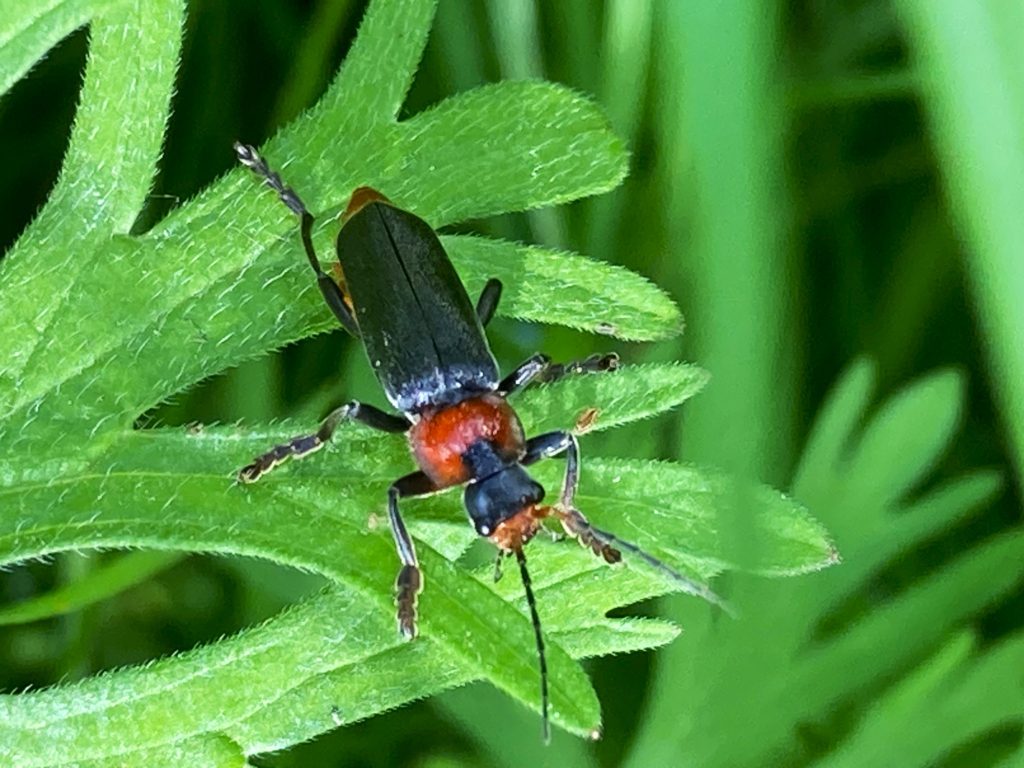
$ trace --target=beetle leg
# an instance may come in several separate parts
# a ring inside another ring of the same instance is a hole
[[[422,472],[414,472],[395,481],[388,489],[388,504],[389,520],[397,551],[402,565],[395,582],[397,613],[397,617],[400,633],[407,639],[412,640],[417,635],[416,616],[417,599],[423,585],[422,573],[419,567],[413,542],[400,515],[398,504],[399,499],[429,494],[441,490]]]
[[[594,354],[584,359],[563,364],[552,364],[548,366],[534,379],[532,383],[540,383],[553,382],[568,376],[581,374],[613,371],[619,368],[619,356],[613,352],[608,354]]]
[[[327,304],[344,328],[357,338],[360,334],[351,310],[340,288],[335,280],[324,272],[314,249],[311,235],[314,218],[294,190],[285,184],[279,175],[270,168],[254,147],[236,142],[234,148],[241,163],[261,177],[268,186],[276,192],[283,203],[300,218],[300,233],[305,252],[316,277],[318,286]]]
[[[528,440],[526,444],[526,452],[520,463],[527,466],[543,459],[565,454],[566,458],[566,470],[559,505],[569,508],[573,507],[579,480],[579,451],[577,438],[570,432],[558,431],[539,435]]]
[[[494,567],[493,576],[493,581],[496,583],[500,581],[503,575],[503,569],[504,559],[510,556],[512,552],[499,549],[497,551]]]
[[[497,392],[506,397],[533,384],[553,382],[570,375],[611,371],[616,370],[619,366],[619,358],[616,353],[595,354],[581,360],[563,364],[554,364],[546,354],[535,354],[515,369],[498,384]]]
[[[502,290],[502,283],[494,278],[489,279],[481,292],[476,305],[476,313],[482,325],[486,326],[492,318],[500,301]]]
[[[532,356],[506,376],[498,385],[496,392],[504,397],[522,389],[538,377],[545,369],[551,365],[551,360],[547,355],[539,353]]]
[[[551,510],[551,514],[559,519],[566,533],[609,563],[621,562],[620,548],[643,560],[652,567],[673,579],[686,593],[698,596],[721,608],[731,616],[735,616],[733,609],[710,588],[684,575],[634,544],[606,531],[594,527],[584,515],[575,506],[575,496],[579,481],[579,450],[576,436],[568,432],[553,432],[540,435],[527,441],[526,454],[520,463],[526,465],[565,453],[566,469],[560,500]]]
[[[340,423],[347,420],[357,421],[371,428],[388,432],[406,432],[410,425],[404,417],[392,415],[367,404],[353,401],[331,412],[315,433],[296,437],[257,457],[237,473],[238,481],[245,483],[252,483],[278,465],[290,458],[301,458],[320,449],[324,444],[330,440]]]

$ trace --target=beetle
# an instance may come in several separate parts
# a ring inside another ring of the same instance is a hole
[[[336,279],[324,271],[312,244],[313,217],[293,189],[285,184],[251,145],[234,144],[239,161],[259,176],[299,218],[301,242],[324,300],[342,326],[361,341],[376,376],[397,415],[354,400],[331,412],[314,433],[298,436],[255,458],[238,472],[238,481],[252,484],[285,460],[303,457],[323,447],[343,422],[353,420],[383,432],[406,433],[418,470],[393,482],[387,492],[388,518],[401,565],[395,582],[398,629],[409,640],[417,635],[417,598],[424,584],[414,545],[400,514],[399,500],[464,485],[464,505],[477,533],[498,547],[496,579],[504,556],[516,556],[533,625],[540,669],[543,734],[549,738],[548,686],[543,633],[523,548],[538,533],[545,518],[557,518],[566,533],[609,563],[618,563],[624,548],[680,583],[684,590],[722,604],[706,586],[695,583],[631,543],[593,526],[574,504],[579,478],[579,446],[573,431],[550,432],[526,439],[521,421],[507,399],[531,384],[554,381],[568,375],[613,371],[619,366],[616,354],[596,355],[568,364],[554,364],[547,355],[537,353],[502,378],[483,331],[499,304],[503,285],[496,278],[488,281],[474,306],[433,228],[419,217],[394,205],[379,192],[366,186],[355,189],[344,212],[335,245],[340,267]],[[564,455],[566,466],[561,492],[555,505],[542,505],[546,491],[525,469],[541,459]]]

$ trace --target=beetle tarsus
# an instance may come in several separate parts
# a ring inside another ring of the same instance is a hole
[[[277,466],[290,458],[301,458],[318,450],[323,446],[324,440],[317,434],[299,436],[283,444],[277,445],[269,451],[255,458],[252,462],[241,469],[237,474],[238,481],[247,484],[254,483]]]
[[[563,364],[551,364],[534,379],[534,383],[550,383],[569,376],[593,373],[611,372],[617,370],[620,364],[620,357],[615,353],[595,354],[584,359]]]
[[[266,184],[277,193],[281,200],[291,211],[300,216],[309,215],[305,206],[293,189],[285,184],[279,175],[270,168],[266,162],[253,146],[235,142],[234,147],[237,156],[240,162],[255,173],[263,178]]]
[[[400,634],[409,641],[417,637],[417,608],[418,596],[422,589],[422,577],[420,569],[414,565],[403,565],[396,579],[396,593],[397,619]]]

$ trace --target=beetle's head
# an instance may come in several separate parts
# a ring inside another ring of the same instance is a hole
[[[529,476],[521,465],[513,464],[489,476],[466,486],[464,494],[465,505],[478,534],[489,538],[503,551],[513,551],[520,548],[534,536],[539,529],[542,515],[538,506],[545,496],[544,488]]]

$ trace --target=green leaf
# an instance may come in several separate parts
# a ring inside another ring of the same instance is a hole
[[[1016,633],[986,652],[971,654],[970,638],[956,638],[909,676],[893,687],[836,753],[816,764],[817,768],[851,768],[891,761],[902,766],[933,766],[948,754],[977,736],[1008,723],[1020,722],[1021,702],[1024,696],[1024,634]]]
[[[34,380],[47,366],[56,365],[53,352],[69,352],[69,347],[52,343],[65,325],[81,322],[94,334],[101,333],[107,316],[103,311],[82,322],[81,312],[96,309],[79,305],[82,293],[79,282],[96,262],[106,258],[111,237],[129,232],[149,190],[162,142],[179,51],[184,8],[182,0],[159,0],[145,7],[122,4],[92,22],[90,51],[80,103],[60,178],[45,207],[5,258],[0,271],[0,327],[18,330],[0,337],[0,418],[10,416],[21,392],[38,404],[45,391],[33,387]],[[148,76],[136,80],[137,73],[145,68]],[[86,355],[88,350],[71,347],[77,354]]]
[[[289,342],[335,327],[308,273],[292,216],[244,168],[232,171],[143,235],[131,231],[155,173],[181,41],[183,5],[173,0],[146,5],[50,6],[65,26],[91,18],[91,45],[82,98],[61,179],[48,203],[0,266],[0,565],[67,551],[130,547],[150,549],[77,584],[6,615],[52,613],[56,602],[85,604],[138,578],[139,560],[153,567],[187,551],[263,558],[327,576],[327,591],[237,636],[179,656],[36,693],[0,696],[0,763],[21,765],[196,764],[232,765],[451,686],[482,678],[536,710],[539,705],[534,636],[520,585],[514,575],[498,585],[456,561],[476,537],[454,492],[407,505],[426,581],[418,642],[401,643],[393,625],[396,554],[383,518],[386,486],[412,468],[404,442],[346,424],[326,452],[275,472],[253,488],[235,485],[233,474],[248,458],[312,424],[133,431],[139,414],[191,384]],[[548,206],[611,189],[626,173],[626,152],[593,102],[561,86],[537,82],[495,84],[456,96],[404,121],[396,119],[427,37],[434,6],[432,0],[375,0],[348,58],[323,99],[267,144],[266,155],[322,218],[314,236],[323,254],[338,224],[330,219],[357,184],[372,184],[437,227],[472,217]],[[574,658],[659,646],[679,631],[665,622],[607,618],[607,611],[681,586],[638,561],[613,569],[572,543],[536,542],[529,551],[547,640],[553,722],[586,736],[600,727],[598,698]],[[496,274],[508,282],[507,315],[641,340],[667,337],[682,328],[678,309],[661,291],[637,275],[578,256],[522,245],[451,235],[452,258],[472,291]],[[631,537],[698,580],[726,566],[715,535],[715,516],[732,483],[714,472],[652,463],[595,460],[587,463],[580,500],[599,523]],[[528,429],[602,429],[655,415],[699,392],[708,376],[693,365],[661,365],[577,378],[525,392],[517,402]],[[824,532],[798,505],[772,490],[758,489],[767,570],[794,572],[826,564],[831,550]],[[551,489],[561,482],[562,467],[553,461],[540,473]],[[42,44],[21,41],[22,59]]]
[[[4,5],[4,12],[0,18],[0,97],[4,94],[29,71],[31,67],[62,39],[89,20],[114,4],[115,0],[43,0],[39,2]]]
[[[370,646],[387,636],[386,648],[401,646],[394,632],[390,589],[397,568],[389,533],[375,515],[384,513],[384,488],[410,466],[401,440],[347,424],[326,453],[277,471],[253,487],[232,486],[231,474],[252,453],[289,435],[285,430],[256,435],[231,428],[150,431],[123,434],[89,464],[66,462],[64,475],[37,482],[38,468],[26,472],[22,485],[9,484],[4,493],[16,529],[0,533],[0,564],[73,548],[151,546],[262,557],[321,573],[358,594],[359,608],[338,609],[348,642],[361,634],[365,613],[375,614]],[[463,681],[483,676],[531,706],[536,706],[535,658],[525,604],[515,579],[506,579],[497,594],[486,581],[469,579],[431,549],[431,538],[420,533],[422,520],[449,528],[467,546],[474,537],[455,493],[408,503],[409,526],[417,537],[427,585],[421,600],[422,638]],[[554,721],[586,735],[599,726],[596,702],[584,676],[559,647],[559,632],[569,632],[573,650],[584,656],[667,642],[675,631],[665,626],[609,622],[602,614],[615,607],[669,591],[679,586],[638,562],[611,569],[569,541],[560,546],[536,544],[531,558],[544,624],[554,639],[549,645]],[[713,532],[716,499],[733,495],[723,479],[702,475],[698,470],[655,463],[593,460],[586,464],[580,503],[597,522],[645,546],[672,565],[701,579],[723,567]],[[523,414],[541,424],[556,412],[571,413],[587,389],[614,387],[620,398],[609,398],[608,418],[615,424],[648,415],[643,395],[662,387],[683,397],[703,375],[688,366],[669,365],[628,368],[613,374],[576,379],[528,391],[522,397]],[[765,541],[778,537],[777,554],[792,571],[823,564],[830,549],[820,528],[805,528],[818,545],[792,555],[785,532],[808,524],[802,509],[766,491]],[[122,696],[136,704],[155,683],[144,673],[128,671],[120,678]],[[412,698],[438,689],[425,679],[411,674],[403,695]],[[552,463],[540,477],[557,484],[561,467]],[[201,701],[205,688],[180,694]],[[17,466],[2,467],[5,477],[15,474]],[[85,515],[68,517],[73,509],[89,510]],[[594,627],[584,641],[578,630]],[[281,681],[267,680],[268,691]],[[298,672],[282,669],[285,679]]]
[[[939,157],[951,211],[965,243],[966,277],[973,293],[986,350],[989,355],[994,392],[1016,464],[1018,484],[1024,476],[1024,358],[1018,338],[1024,315],[1019,298],[1024,290],[1024,274],[1019,257],[1019,244],[1024,238],[1024,222],[1019,214],[1019,202],[1024,192],[1024,65],[1015,31],[1024,21],[1019,5],[985,0],[948,7],[923,0],[902,0],[896,4],[921,87],[919,95],[921,106],[933,135],[933,149]]]
[[[682,708],[649,725],[656,734],[676,723],[676,739],[647,745],[632,755],[633,765],[650,764],[684,745],[693,764],[711,768],[776,764],[822,766],[873,765],[893,760],[904,766],[934,765],[940,755],[981,735],[1001,717],[1009,718],[1008,702],[1020,693],[1013,653],[977,648],[965,670],[942,661],[943,683],[901,678],[908,671],[929,663],[937,649],[964,635],[967,623],[1020,587],[1024,537],[1019,526],[964,550],[898,593],[879,596],[881,574],[949,526],[966,520],[990,504],[1000,488],[1000,478],[992,472],[974,472],[913,497],[952,440],[964,396],[960,377],[944,371],[921,378],[868,414],[874,379],[869,363],[851,364],[820,411],[801,461],[793,496],[816,510],[834,534],[844,564],[808,579],[767,586],[737,574],[734,601],[744,617],[738,622],[711,622],[696,616],[679,642],[687,660],[688,688],[694,692]],[[811,756],[797,734],[802,726],[841,711],[843,723],[861,723],[861,728],[837,730],[847,737]],[[978,705],[983,685],[992,685],[999,674],[1009,683],[992,707]],[[719,735],[742,729],[745,738],[723,742]]]
[[[625,269],[603,264],[572,254],[532,246],[516,245],[476,237],[450,236],[442,239],[472,294],[477,293],[489,277],[500,278],[506,287],[499,313],[529,321],[555,323],[582,330],[638,341],[666,338],[681,333],[683,322],[680,313],[668,296],[643,278]],[[556,303],[549,300],[552,289],[560,297]]]

